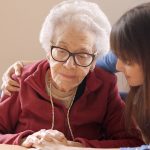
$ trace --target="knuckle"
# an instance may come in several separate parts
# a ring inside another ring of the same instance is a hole
[[[9,91],[10,90],[10,86],[9,85],[5,85],[4,89]]]
[[[9,85],[11,84],[11,80],[9,79],[7,79],[6,84]]]

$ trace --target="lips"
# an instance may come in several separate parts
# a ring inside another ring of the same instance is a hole
[[[68,79],[74,79],[75,77],[75,75],[66,74],[62,73],[60,73],[60,75]]]

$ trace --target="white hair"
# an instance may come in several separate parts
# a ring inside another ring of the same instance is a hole
[[[94,45],[99,55],[100,56],[101,56],[106,53],[109,49],[109,38],[111,27],[111,26],[106,16],[103,12],[98,6],[98,5],[94,3],[81,0],[68,0],[62,2],[58,4],[52,9],[51,9],[49,14],[46,18],[43,24],[40,34],[40,42],[45,51],[48,52],[50,49],[50,42],[53,38],[54,36],[54,32],[59,25],[61,25],[61,27],[66,27],[72,23],[78,26],[79,29],[84,30],[82,29],[93,31],[96,37],[95,44],[96,45]]]

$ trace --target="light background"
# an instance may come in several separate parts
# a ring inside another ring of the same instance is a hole
[[[1,79],[2,75],[7,68],[11,64],[17,60],[26,60],[41,59],[45,57],[45,53],[44,50],[42,50],[38,40],[39,36],[39,32],[44,19],[49,12],[50,8],[54,6],[57,3],[61,1],[62,0],[0,0],[0,77]],[[98,3],[101,8],[105,13],[108,17],[112,25],[126,10],[127,10],[132,7],[139,4],[144,2],[148,2],[150,0],[90,0],[97,3]],[[126,88],[126,84],[120,75],[119,80],[119,86],[121,90],[125,88]],[[0,78],[0,84],[2,83]]]

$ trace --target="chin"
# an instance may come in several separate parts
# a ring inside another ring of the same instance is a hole
[[[143,84],[141,83],[130,83],[128,82],[131,87],[135,87],[140,86]]]
[[[61,86],[58,88],[62,91],[67,92],[73,89],[75,86],[70,86],[72,87],[68,86]]]
[[[63,82],[56,82],[58,81],[55,82],[57,86],[58,89],[62,91],[67,92],[74,89],[75,88],[79,85],[77,81],[71,81],[61,80],[63,79],[59,80],[61,79],[58,80]]]

